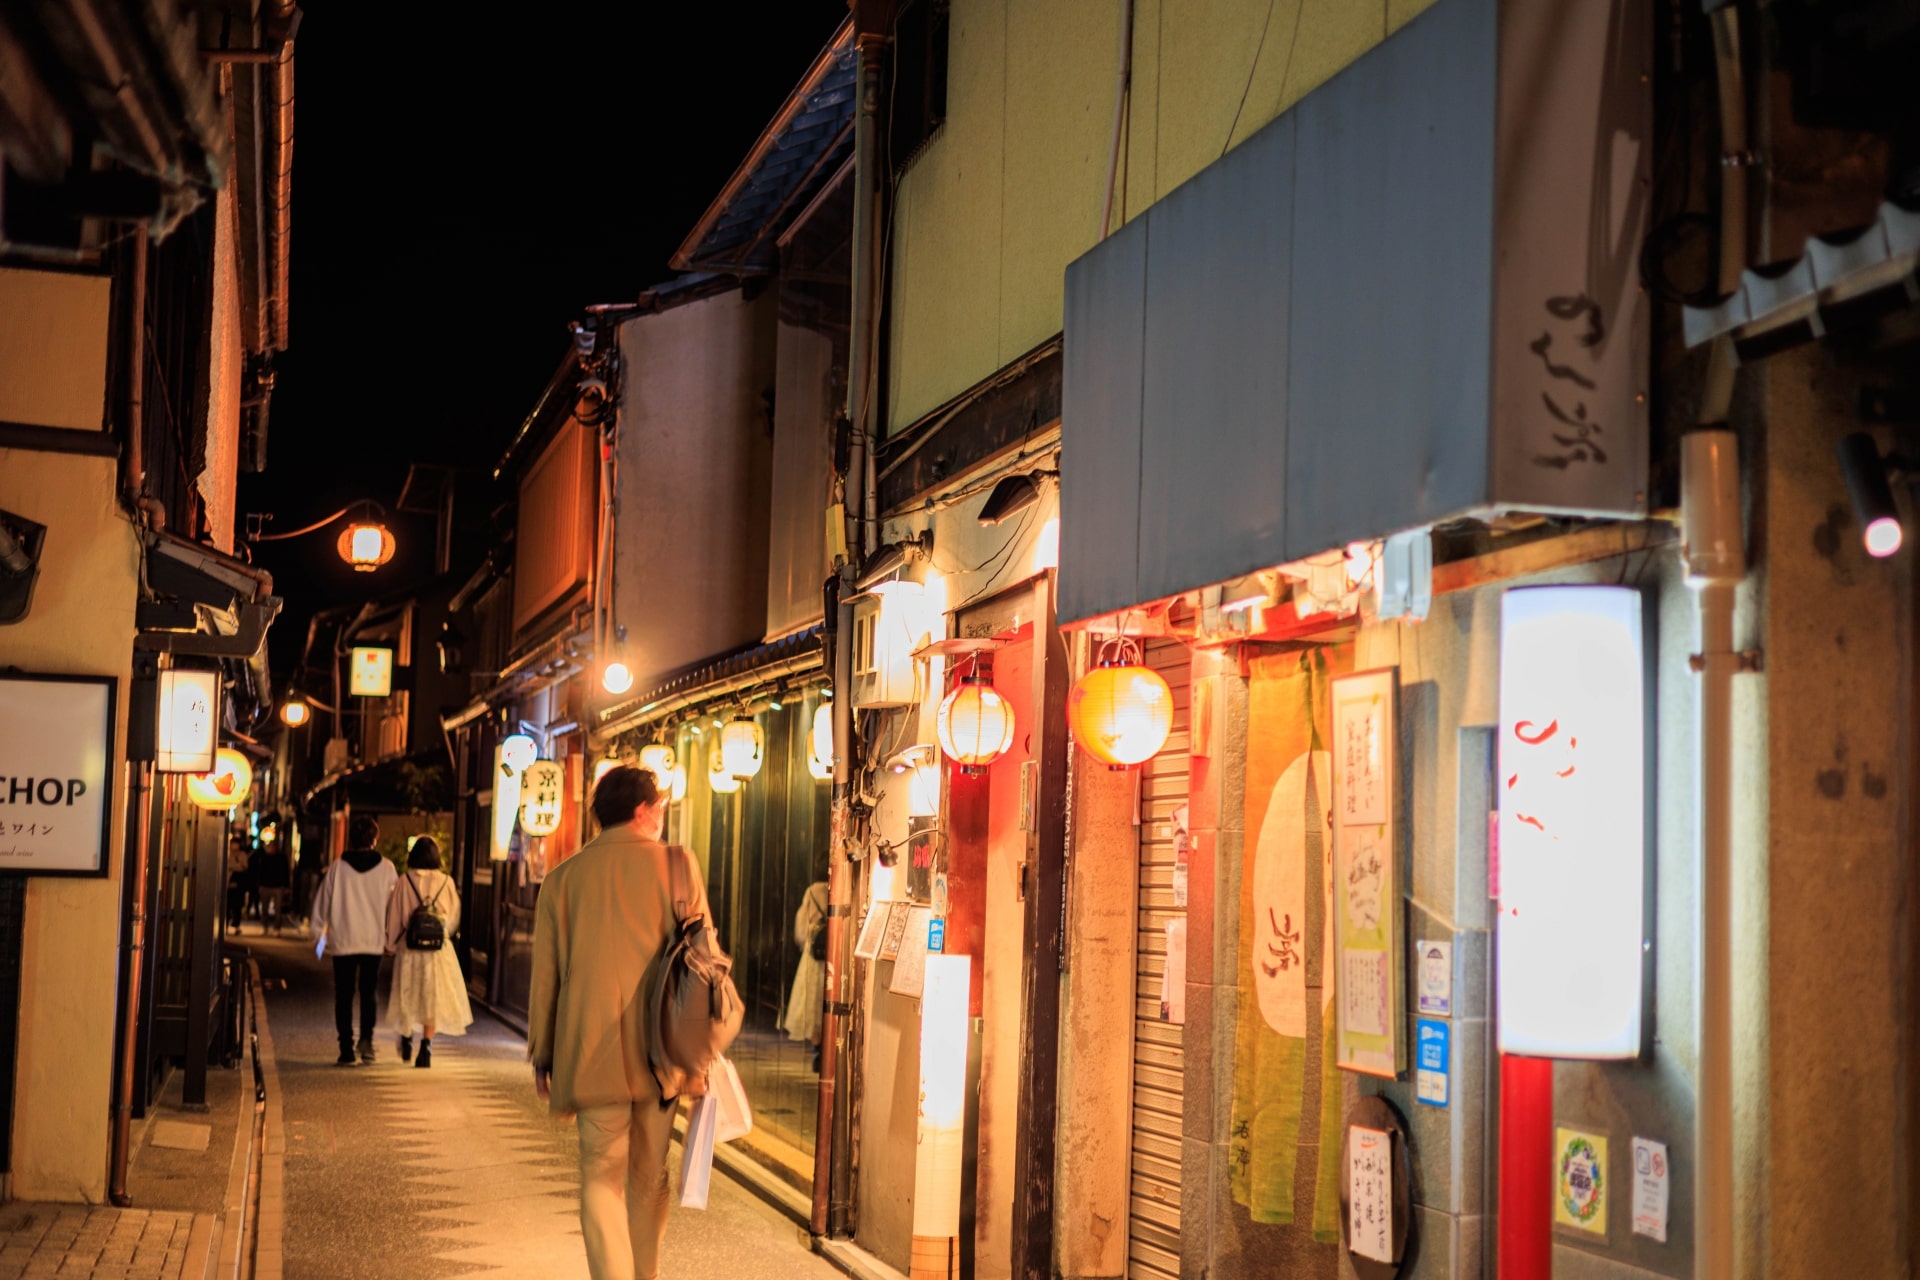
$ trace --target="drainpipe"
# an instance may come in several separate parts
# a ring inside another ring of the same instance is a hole
[[[149,241],[147,225],[143,222],[136,225],[133,233],[126,336],[128,383],[126,409],[127,462],[124,480],[126,503],[137,519],[144,493],[143,406],[145,361],[144,326]]]
[[[886,36],[883,30],[862,30],[857,37],[857,66],[849,369],[850,452],[843,501],[847,514],[847,558],[828,603],[834,622],[833,673],[834,778],[829,857],[828,971],[818,1107],[816,1156],[809,1229],[816,1236],[845,1237],[851,1228],[852,1131],[850,1107],[838,1105],[851,1091],[852,964],[854,877],[848,849],[853,795],[852,646],[853,604],[857,580],[875,533],[877,508],[871,445],[878,385],[877,335],[880,298],[880,121]]]
[[[1698,592],[1701,647],[1691,664],[1702,678],[1698,706],[1700,868],[1696,969],[1700,1076],[1696,1093],[1695,1274],[1703,1280],[1731,1280],[1734,1275],[1734,1184],[1732,844],[1733,678],[1744,666],[1733,640],[1734,591],[1745,576],[1737,439],[1724,425],[1732,402],[1736,358],[1729,337],[1722,335],[1712,347],[1698,418],[1701,427],[1681,439],[1682,537],[1688,584]],[[1727,5],[1712,14],[1721,155],[1718,289],[1724,296],[1738,289],[1747,254],[1747,123],[1738,6]]]
[[[150,762],[130,762],[127,813],[127,849],[123,891],[129,904],[121,960],[120,987],[124,1000],[119,1037],[118,1086],[112,1107],[109,1182],[109,1199],[114,1206],[129,1207],[132,1202],[127,1189],[130,1160],[132,1103],[139,1072],[137,1051],[151,827],[148,812],[154,765]]]

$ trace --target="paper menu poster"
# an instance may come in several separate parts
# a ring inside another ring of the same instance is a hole
[[[913,906],[906,913],[907,923],[899,943],[896,961],[889,988],[892,993],[918,999],[923,994],[928,947],[928,925],[931,918],[931,909],[925,906]]]
[[[897,959],[906,929],[910,903],[897,902],[890,903],[884,931],[877,956],[879,960],[892,961]]]
[[[1355,1125],[1349,1127],[1348,1151],[1349,1205],[1349,1248],[1354,1255],[1386,1263],[1393,1262],[1392,1185],[1391,1141],[1388,1132]]]
[[[891,914],[891,903],[875,903],[869,908],[855,950],[856,959],[876,960]]]
[[[1402,903],[1397,842],[1397,669],[1381,668],[1334,677],[1330,690],[1333,754],[1333,914],[1336,988],[1336,1063],[1344,1069],[1391,1079],[1406,1067],[1407,1046],[1401,1015],[1404,1005]]]

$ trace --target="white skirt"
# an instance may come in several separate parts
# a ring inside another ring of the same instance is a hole
[[[434,1026],[436,1036],[460,1036],[474,1021],[465,984],[454,949],[448,945],[437,951],[398,950],[394,959],[388,1015],[388,1027],[402,1035],[417,1035],[428,1025]]]
[[[796,971],[787,1008],[780,1025],[792,1041],[818,1042],[822,1032],[825,968],[824,962],[813,957],[810,951],[803,950]]]

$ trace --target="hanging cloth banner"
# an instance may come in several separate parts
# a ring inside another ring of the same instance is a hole
[[[1230,1183],[1233,1195],[1257,1223],[1288,1224],[1294,1220],[1297,1148],[1322,1132],[1337,1132],[1343,1082],[1330,1069],[1322,1033],[1332,986],[1322,980],[1327,945],[1332,761],[1325,747],[1329,738],[1328,679],[1351,666],[1351,649],[1345,648],[1257,658],[1250,669],[1245,825],[1248,855],[1242,880],[1240,936],[1243,941],[1230,1154]],[[1313,1195],[1315,1233],[1319,1236],[1320,1203],[1332,1201],[1330,1223],[1337,1234],[1337,1180]],[[1311,1132],[1302,1134],[1302,1118],[1310,1092],[1319,1103]],[[1307,1090],[1309,1062],[1319,1088]],[[1316,1168],[1315,1184],[1329,1180]]]

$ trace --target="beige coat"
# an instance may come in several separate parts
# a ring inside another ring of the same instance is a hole
[[[604,832],[548,874],[539,892],[534,939],[534,961],[529,1007],[529,1052],[534,1065],[552,1070],[551,1111],[560,1116],[588,1107],[660,1098],[659,1089],[648,1064],[648,1031],[643,999],[648,971],[660,957],[675,926],[665,845],[642,839],[627,825]],[[689,914],[710,913],[698,864],[688,866],[684,879],[693,899]]]

